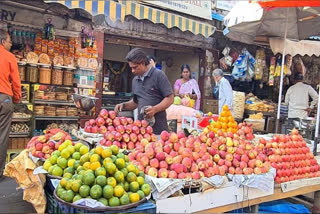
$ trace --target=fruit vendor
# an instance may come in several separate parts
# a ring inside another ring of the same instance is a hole
[[[150,65],[149,59],[146,54],[143,50],[139,48],[135,48],[129,52],[126,58],[132,71],[135,76],[132,82],[132,91],[133,97],[130,101],[119,104],[115,106],[115,110],[117,113],[123,110],[127,110],[130,111],[136,109],[138,106],[138,116],[139,120],[143,120],[145,115],[141,114],[141,109],[146,106],[150,106],[145,109],[145,113],[144,113],[147,118],[155,118],[155,123],[153,126],[153,130],[155,134],[160,135],[161,132],[168,129],[166,113],[166,109],[173,103],[174,96],[173,92],[172,87],[167,77],[164,72]]]
[[[185,64],[184,63],[181,67],[181,78],[175,81],[174,88],[175,96],[178,96],[183,99],[187,95],[190,99],[195,100],[195,104],[192,106],[197,110],[201,109],[200,108],[200,101],[201,95],[198,84],[196,80],[191,78],[191,71],[189,65]]]
[[[303,74],[301,73],[297,73],[294,75],[295,85],[291,86],[288,90],[285,97],[285,104],[288,105],[288,119],[289,125],[292,125],[293,121],[293,120],[297,120],[302,119],[309,116],[307,115],[309,115],[316,104],[318,99],[318,95],[316,91],[310,86],[306,84],[303,83]],[[312,101],[310,105],[309,104],[309,95],[312,99]]]
[[[224,78],[224,75],[222,70],[220,69],[216,69],[213,71],[213,75],[216,85],[213,90],[214,97],[219,100],[219,114],[221,113],[223,109],[222,109],[224,105],[227,105],[232,113],[233,115],[233,93],[232,88],[228,80]]]
[[[3,169],[6,163],[7,149],[9,137],[10,126],[13,112],[13,108],[12,101],[15,103],[19,103],[21,98],[21,83],[19,74],[18,69],[17,61],[14,55],[9,52],[11,48],[12,44],[11,39],[9,35],[6,31],[0,29],[0,92],[0,181],[3,176]]]

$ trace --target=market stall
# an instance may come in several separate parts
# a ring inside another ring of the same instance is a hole
[[[301,193],[310,192],[309,185],[319,183],[319,166],[310,149],[312,146],[306,143],[296,129],[287,135],[255,135],[251,125],[235,122],[227,106],[224,106],[223,111],[218,117],[210,121],[208,126],[187,137],[181,132],[162,132],[159,140],[153,133],[152,127],[148,125],[147,121],[134,121],[130,118],[118,117],[113,111],[101,110],[98,117],[87,122],[82,134],[96,134],[101,140],[95,143],[95,148],[90,150],[87,146],[80,143],[70,141],[71,137],[66,132],[52,129],[45,135],[35,137],[28,143],[27,148],[30,158],[34,161],[41,160],[39,169],[34,169],[36,173],[47,174],[47,185],[51,192],[46,192],[48,200],[48,206],[54,207],[53,203],[64,212],[87,211],[103,211],[120,210],[128,213],[133,206],[139,208],[139,204],[153,204],[152,212],[182,212],[225,211],[243,207],[249,203],[256,204],[263,202],[287,197]],[[19,159],[15,159],[7,165],[5,174],[13,177],[18,175],[12,174],[9,169]],[[151,193],[152,203],[143,198]],[[218,195],[229,195],[225,197],[218,197]],[[85,199],[90,194],[91,200]],[[313,191],[320,189],[316,187]]]

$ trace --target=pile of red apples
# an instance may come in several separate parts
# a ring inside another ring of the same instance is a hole
[[[264,145],[264,153],[267,154],[272,167],[276,169],[276,175],[275,179],[276,183],[280,183],[307,178],[320,177],[319,166],[313,154],[307,146],[301,135],[299,135],[298,131],[294,129],[290,135],[275,135],[271,140],[265,141],[264,139],[260,139],[260,143]]]
[[[249,142],[253,137],[252,128],[244,124],[239,124],[239,129],[237,133],[227,133],[220,132],[214,133],[205,128],[199,136],[195,137],[191,135],[187,137],[181,132],[175,133],[161,132],[161,140],[146,145],[142,148],[136,148],[135,151],[129,154],[129,159],[148,175],[159,178],[198,179],[202,177],[210,177],[215,175],[219,175],[223,176],[227,173],[232,174],[244,174],[248,175],[253,173],[258,174],[269,172],[270,164],[266,155],[260,152],[261,151]]]
[[[104,138],[100,141],[100,145],[108,147],[112,145],[117,145],[119,148],[133,150],[131,149],[143,147],[150,142],[154,142],[157,141],[157,136],[153,132],[153,127],[149,126],[146,120],[139,120],[133,121],[132,118],[120,117],[116,117],[116,113],[113,111],[109,111],[102,109],[96,119],[92,119],[86,122],[84,129],[85,132],[92,133],[96,133],[103,134]]]

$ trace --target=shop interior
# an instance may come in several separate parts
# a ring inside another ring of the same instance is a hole
[[[109,109],[113,109],[115,104],[121,101],[129,100],[131,97],[131,88],[133,76],[125,58],[128,52],[133,48],[140,47],[149,55],[155,57],[156,61],[156,67],[165,72],[173,88],[173,86],[176,80],[180,78],[180,69],[183,64],[187,64],[191,67],[192,77],[198,80],[199,68],[199,61],[200,63],[199,55],[196,49],[186,48],[181,48],[178,50],[173,48],[162,46],[159,44],[154,48],[144,48],[148,45],[143,46],[136,43],[125,44],[119,40],[116,40],[121,43],[116,44],[112,41],[106,41],[104,45],[104,72],[103,101],[103,108]]]

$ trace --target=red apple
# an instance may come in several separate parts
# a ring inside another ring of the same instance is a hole
[[[165,168],[161,168],[160,170],[159,168],[158,175],[160,178],[167,178],[168,176],[168,170]]]

